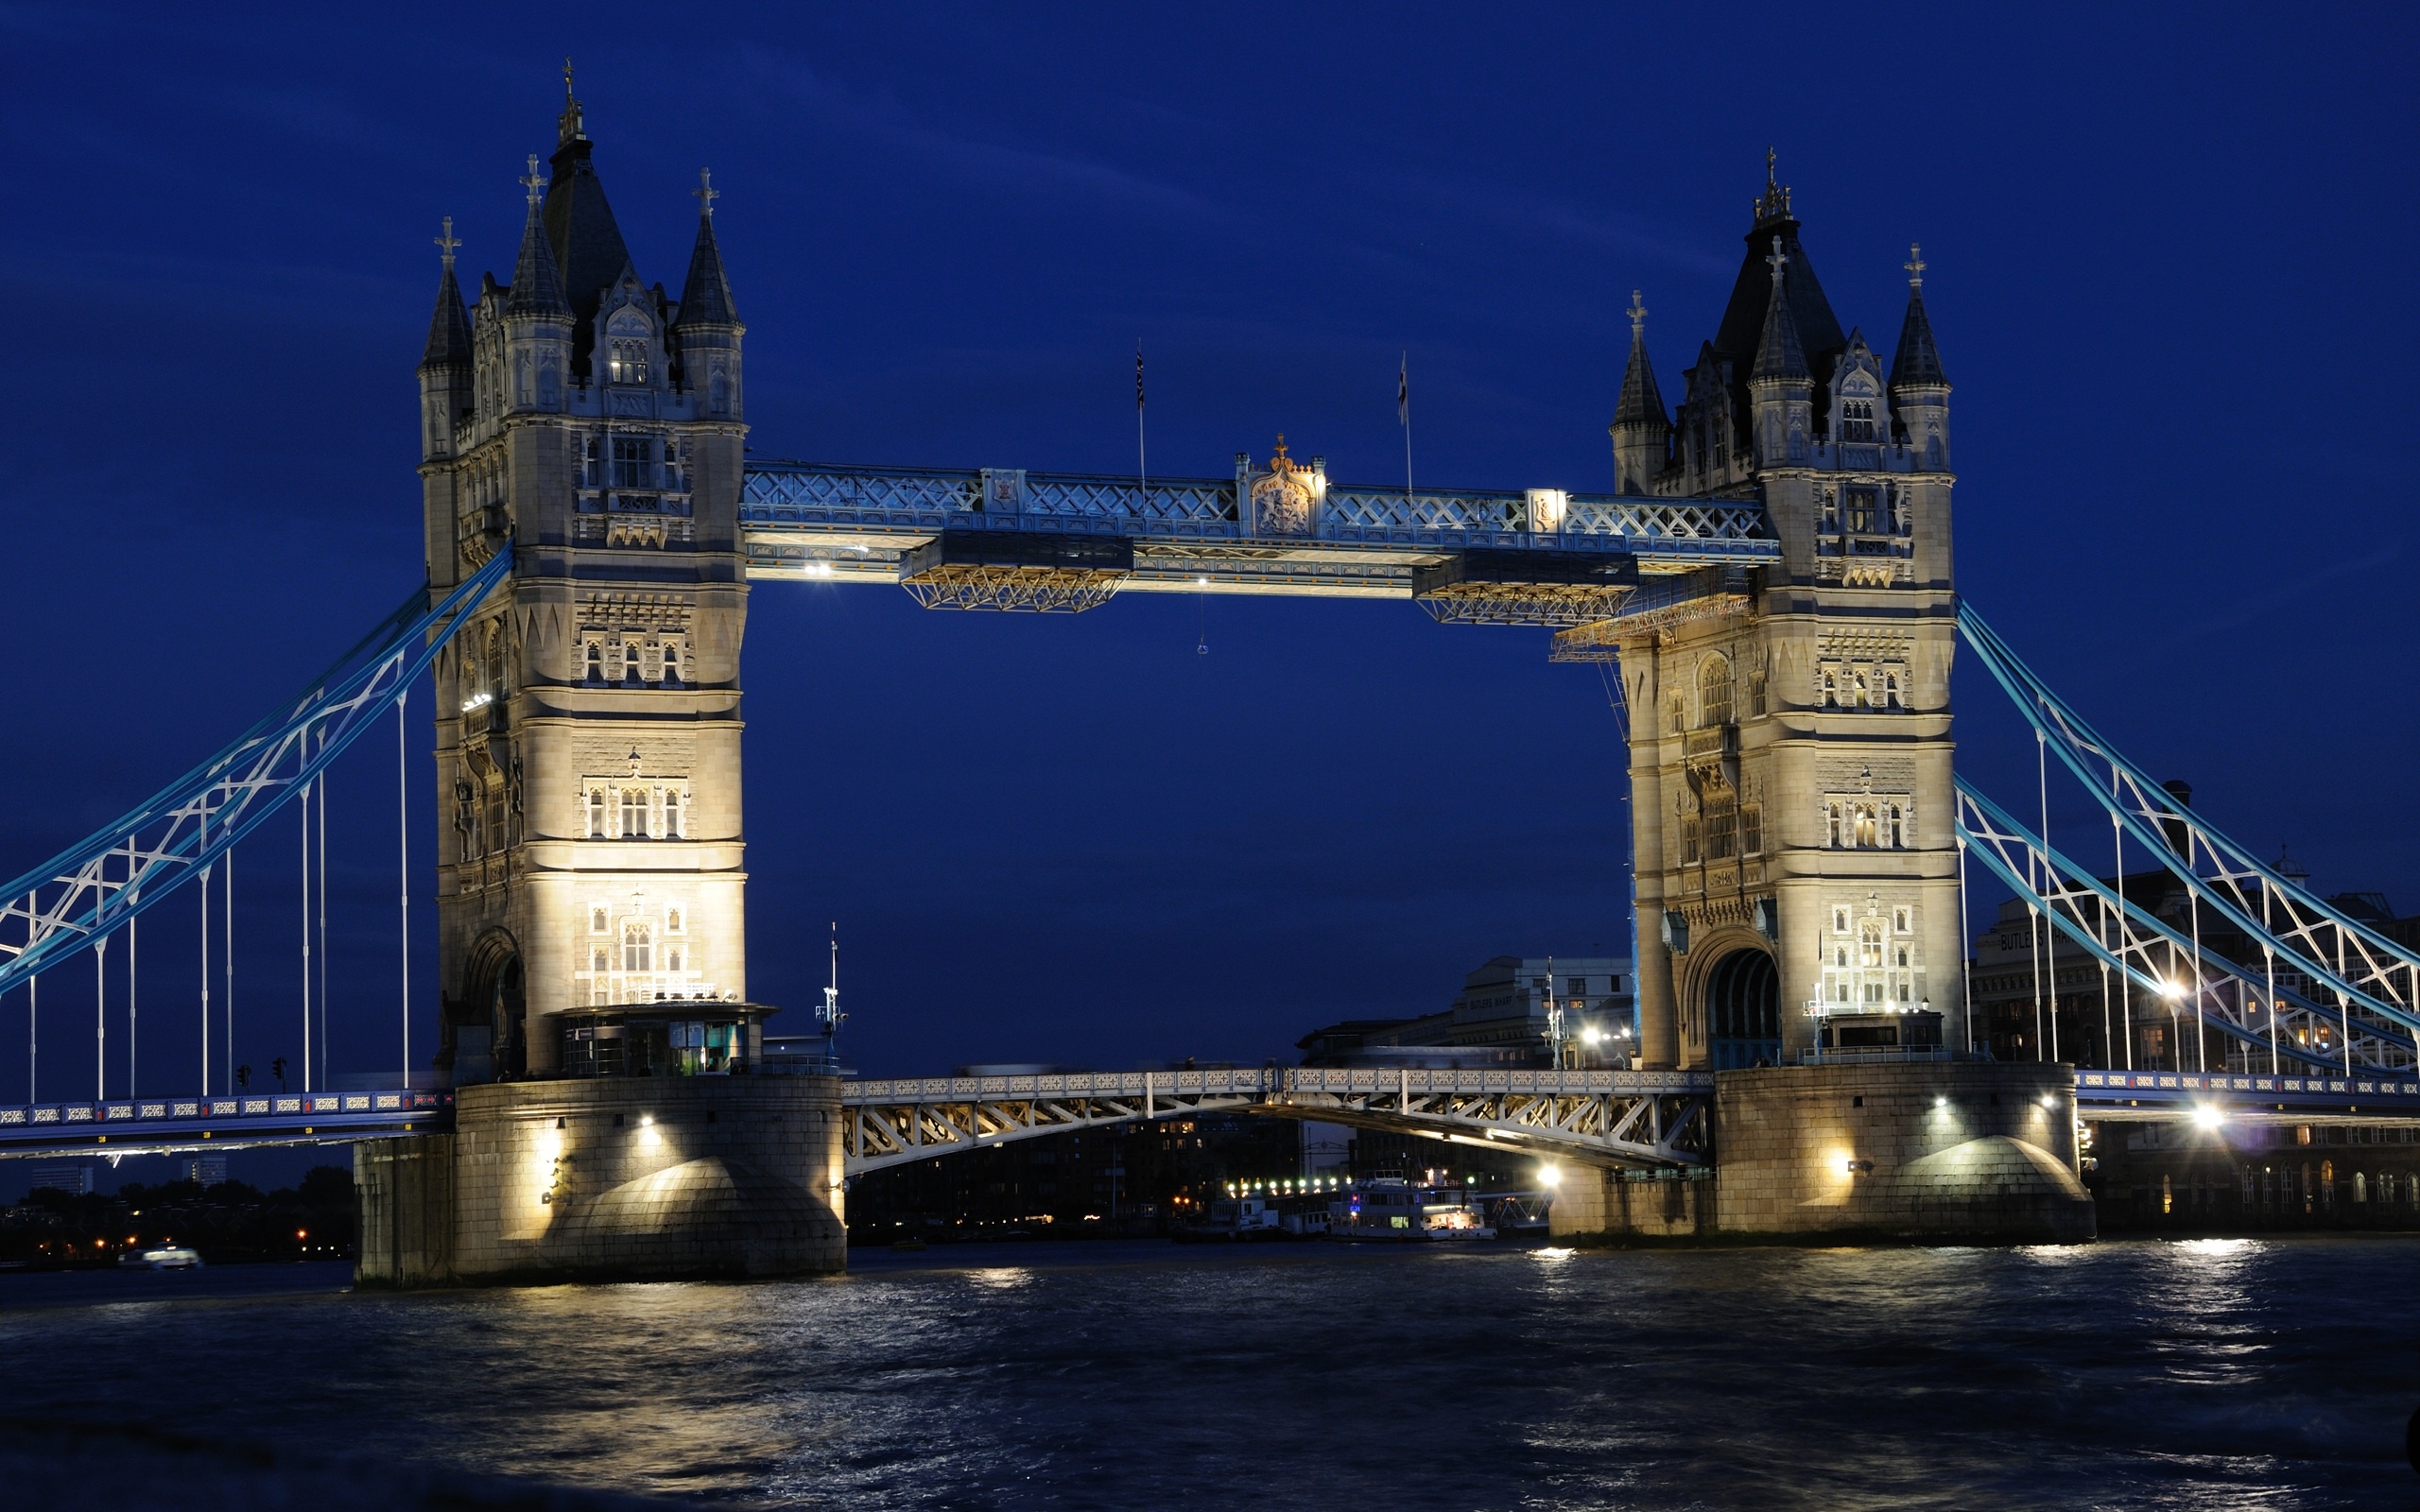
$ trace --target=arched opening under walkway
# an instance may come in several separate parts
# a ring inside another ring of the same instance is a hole
[[[1720,1070],[1780,1064],[1782,1053],[1778,974],[1772,956],[1759,949],[1739,949],[1719,959],[1706,981],[1705,1005],[1712,1069]]]

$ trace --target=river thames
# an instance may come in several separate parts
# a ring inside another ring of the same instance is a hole
[[[351,1294],[337,1267],[233,1268],[200,1274],[0,1277],[0,1410],[16,1422],[148,1425],[274,1454],[437,1469],[734,1504],[836,1508],[1409,1507],[1413,1508],[2316,1508],[2420,1505],[2401,1439],[2420,1392],[2420,1238],[2295,1238],[2003,1249],[1754,1249],[1626,1252],[1478,1246],[1405,1250],[1317,1244],[1214,1251],[1147,1243],[974,1246],[855,1255],[847,1279],[768,1284],[646,1284],[396,1295]]]

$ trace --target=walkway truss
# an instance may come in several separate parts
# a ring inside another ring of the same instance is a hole
[[[2045,771],[2041,833],[1960,779],[1958,825],[1961,849],[2014,891],[2041,919],[2097,961],[2130,1023],[2145,1014],[2198,1021],[2233,1040],[2226,1065],[2170,1068],[2189,1072],[2329,1072],[2341,1076],[2411,1077],[2420,1028],[2420,954],[2322,899],[2208,825],[2112,746],[2019,661],[1972,609],[1961,603],[1960,631],[2035,731]],[[2185,921],[2160,919],[2107,885],[2101,867],[2048,841],[2047,772],[2052,758],[2081,784],[2108,820],[2108,833],[2082,835],[2121,875],[2141,868],[2127,845],[2181,882],[2189,902]],[[2232,957],[2213,948],[2204,927],[2223,938],[2252,943]],[[2110,1036],[2104,1043],[2131,1043],[2131,1037]]]
[[[1601,627],[1643,614],[1695,616],[1739,597],[1749,570],[1779,562],[1780,549],[1758,501],[1583,495],[1552,489],[1442,490],[1330,486],[1315,468],[1286,472],[1283,507],[1271,501],[1271,475],[1239,455],[1234,477],[1145,479],[1001,469],[947,470],[754,460],[744,474],[740,519],[750,578],[898,583],[925,608],[1080,613],[1123,592],[1239,593],[1410,599],[1441,623]]]
[[[1426,1134],[1445,1142],[1513,1150],[1599,1166],[1682,1168],[1707,1162],[1712,1079],[1710,1074],[1597,1071],[1275,1069],[906,1079],[844,1083],[847,1173],[853,1175],[1067,1130],[1214,1113],[1243,1113]]]

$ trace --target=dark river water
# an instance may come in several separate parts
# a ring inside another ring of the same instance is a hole
[[[848,1279],[750,1285],[659,1284],[389,1296],[337,1292],[341,1272],[258,1268],[178,1276],[0,1277],[0,1414],[21,1420],[173,1423],[182,1433],[279,1449],[737,1503],[827,1508],[2085,1508],[2420,1507],[2420,1479],[2403,1459],[2404,1421],[2420,1402],[2420,1238],[2131,1242],[2066,1248],[1600,1252],[1470,1246],[1405,1251],[1322,1244],[1216,1251],[1144,1243],[938,1247],[920,1255],[859,1254]]]

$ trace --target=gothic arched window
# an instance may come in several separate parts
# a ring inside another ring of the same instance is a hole
[[[1706,800],[1703,811],[1703,828],[1706,857],[1710,862],[1731,859],[1736,850],[1737,808],[1736,799],[1726,796],[1714,796]]]
[[[643,788],[624,788],[620,796],[621,834],[623,838],[647,838],[648,834],[648,792]]]
[[[1860,849],[1879,848],[1878,817],[1876,805],[1861,803],[1854,806],[1855,846]]]
[[[678,685],[681,680],[681,652],[677,645],[667,644],[663,647],[662,680],[666,685]]]
[[[665,819],[665,837],[676,839],[682,837],[682,799],[678,790],[667,789],[664,798]],[[677,913],[672,927],[677,929]]]
[[[648,382],[649,369],[649,342],[644,337],[617,337],[612,339],[609,365],[609,382],[620,385],[642,385]]]
[[[1700,728],[1708,728],[1730,723],[1733,715],[1733,685],[1731,665],[1728,658],[1719,653],[1708,655],[1701,665],[1698,679],[1699,696]]]
[[[588,796],[588,814],[587,835],[592,838],[609,838],[609,821],[607,793],[604,788],[592,788]],[[604,928],[604,913],[600,908],[596,914],[594,927],[599,930]]]
[[[631,922],[625,925],[623,933],[623,971],[627,972],[639,972],[651,971],[651,928],[646,922]]]

